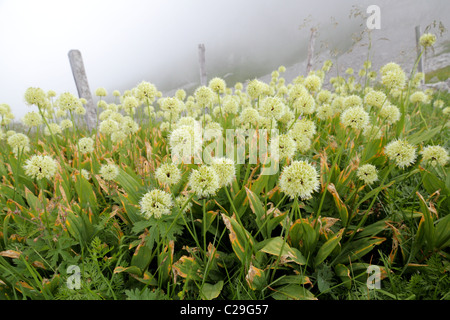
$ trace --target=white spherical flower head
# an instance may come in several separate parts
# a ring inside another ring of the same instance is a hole
[[[426,47],[433,46],[436,41],[436,37],[434,34],[428,33],[424,33],[419,39],[419,41],[420,45],[426,48]]]
[[[427,146],[421,151],[422,157],[423,155],[422,162],[429,163],[433,166],[437,166],[438,164],[442,166],[445,166],[450,159],[450,158],[446,149],[440,146]]]
[[[214,93],[211,89],[211,88],[204,86],[200,86],[202,87],[197,88],[194,94],[196,100],[198,104],[198,105],[202,107],[207,106],[214,101],[214,97],[215,97]]]
[[[361,166],[357,169],[357,177],[364,182],[364,183],[369,185],[374,183],[374,182],[378,180],[378,176],[376,167],[370,164],[366,164]]]
[[[314,74],[311,74],[305,78],[304,84],[305,88],[309,90],[311,92],[317,92],[321,89],[322,83],[322,81],[320,77]]]
[[[402,140],[396,140],[389,143],[385,148],[385,152],[389,159],[395,161],[396,165],[401,168],[407,167],[411,165],[415,162],[416,156],[416,152],[415,147],[410,144],[406,141]]]
[[[165,163],[160,166],[155,172],[155,176],[159,182],[164,183],[162,184],[172,185],[177,184],[181,179],[181,172],[179,168],[174,164],[170,163]]]
[[[222,105],[223,105],[223,110],[225,113],[236,114],[238,113],[239,104],[237,99],[233,96],[228,95],[224,97]]]
[[[25,174],[38,180],[45,178],[50,179],[55,175],[58,165],[56,161],[49,156],[35,155],[27,160],[25,166],[24,164]]]
[[[257,122],[260,116],[258,111],[255,109],[251,107],[246,107],[248,108],[243,109],[241,113],[239,118],[239,122],[242,124],[247,124],[252,123],[250,124],[256,125]]]
[[[306,93],[298,98],[293,102],[292,107],[295,112],[299,114],[311,114],[315,111],[316,107],[316,103],[312,95],[308,93]]]
[[[105,88],[101,87],[97,88],[95,91],[95,95],[100,97],[104,97],[107,96],[107,90]]]
[[[396,122],[400,119],[401,113],[398,107],[395,106],[390,104],[386,104],[380,109],[379,116],[379,117],[387,122],[387,123],[392,124]]]
[[[259,111],[260,115],[264,116],[265,117],[270,117],[275,119],[278,120],[282,117],[285,111],[286,107],[284,103],[283,104],[283,100],[277,97],[267,97],[265,98],[264,98],[260,105]]]
[[[179,210],[183,210],[183,214],[184,213],[188,211],[192,208],[192,201],[189,201],[190,197],[189,194],[181,193],[183,194],[181,194],[175,198],[175,204]],[[184,209],[183,207],[184,205]]]
[[[233,160],[228,158],[222,157],[219,158],[214,158],[213,157],[211,166],[216,173],[218,177],[219,183],[219,187],[221,187],[226,186],[231,184],[235,176],[235,164]]]
[[[216,93],[224,93],[226,89],[226,83],[223,79],[216,77],[212,79],[211,79],[209,83],[208,87]]]
[[[90,153],[94,151],[94,141],[92,138],[88,137],[83,137],[85,138],[81,138],[78,142],[78,149],[81,153],[85,154],[86,153]]]
[[[82,106],[80,99],[76,97],[76,96],[69,92],[66,92],[61,94],[55,102],[56,104],[61,110],[66,111],[73,111],[78,107]]]
[[[191,174],[189,180],[189,184],[191,188],[195,193],[198,197],[202,198],[203,197],[207,197],[215,194],[220,187],[219,178],[216,172],[212,167],[206,166],[201,166],[198,170],[194,170]]]
[[[185,125],[178,127],[174,130],[172,132],[169,137],[169,144],[172,152],[172,156],[184,158],[188,160],[190,157],[194,156],[201,151],[202,145],[203,144],[202,129],[200,125],[196,122],[193,126],[189,125]]]
[[[205,127],[203,134],[204,141],[210,141],[214,140],[219,139],[222,137],[223,129],[219,123],[213,122],[209,122]]]
[[[143,81],[137,85],[136,89],[136,94],[137,98],[147,100],[149,104],[153,103],[158,93],[156,86],[151,83],[144,81]]]
[[[23,117],[22,121],[26,126],[31,127],[39,126],[39,125],[43,124],[43,120],[41,115],[38,113],[34,111],[30,112],[29,112]]]
[[[297,145],[296,141],[289,135],[287,134],[283,134],[278,136],[279,157],[280,161],[282,159],[292,159],[297,149]]]
[[[160,219],[164,215],[171,215],[171,210],[174,204],[172,198],[170,194],[162,190],[154,189],[144,195],[140,201],[141,213],[146,219],[150,219],[152,216],[156,219]]]
[[[31,105],[36,105],[40,107],[44,106],[46,104],[47,98],[45,91],[40,88],[36,88],[30,87],[25,92],[24,97],[26,104]]]
[[[369,106],[380,108],[383,106],[387,99],[386,95],[381,91],[371,90],[365,95],[364,99],[365,103]]]
[[[300,139],[302,135],[303,136],[309,139],[312,139],[316,133],[316,125],[312,120],[306,119],[300,119],[302,120],[297,120],[293,126],[292,127],[288,134],[292,136],[291,137]]]
[[[99,131],[104,134],[106,135],[110,135],[114,132],[119,130],[119,124],[115,121],[109,118],[108,119],[101,122],[100,124]]]
[[[345,127],[350,127],[354,129],[359,130],[363,129],[368,125],[369,121],[369,114],[365,111],[363,107],[358,106],[356,107],[351,107],[347,109],[342,113],[341,118],[341,124],[342,122]]]
[[[248,84],[246,89],[248,96],[252,99],[256,99],[261,95],[263,94],[266,89],[266,84],[261,81],[257,79],[252,79]]]
[[[69,119],[65,119],[60,122],[60,126],[62,130],[65,130],[73,127],[73,124],[71,120]]]
[[[7,137],[7,142],[11,147],[14,150],[16,150],[29,147],[29,141],[30,143],[29,137],[21,133],[13,133]]]
[[[103,179],[107,181],[109,181],[113,180],[118,176],[119,172],[119,168],[114,164],[104,164],[106,165],[102,165],[100,169],[100,174]]]
[[[317,171],[312,165],[305,161],[294,161],[289,165],[284,168],[279,181],[280,190],[293,199],[299,197],[302,199],[307,199],[311,198],[313,193],[319,189],[320,183],[318,177]]]

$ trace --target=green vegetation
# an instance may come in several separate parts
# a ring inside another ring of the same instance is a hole
[[[449,158],[449,93],[421,92],[414,74],[408,78],[398,65],[390,63],[379,70],[380,82],[376,82],[377,73],[367,61],[358,77],[348,74],[330,79],[331,88],[322,88],[332,61],[327,61],[322,68],[287,84],[283,78],[284,66],[273,72],[270,84],[253,79],[246,87],[239,83],[229,89],[224,80],[216,78],[189,97],[180,89],[174,97],[163,97],[151,83],[143,82],[131,90],[108,97],[106,90],[96,90],[100,98],[98,121],[92,133],[86,129],[83,120],[83,101],[67,93],[56,95],[33,87],[26,91],[25,98],[35,112],[26,117],[23,133],[10,130],[10,106],[0,105],[2,119],[0,168],[0,299],[229,299],[449,299],[450,191]],[[264,143],[252,149],[251,139],[245,139],[244,163],[232,156],[230,162],[220,162],[219,149],[207,149],[211,142],[226,137],[227,130],[247,130],[263,141],[273,142],[277,135],[269,129],[276,129],[280,136],[278,148],[270,149],[268,159],[280,169],[267,174],[270,164],[264,160]],[[380,289],[368,289],[369,266],[379,268],[381,282]],[[175,162],[176,155],[187,150],[202,151],[191,158],[205,162]],[[257,152],[257,162],[250,161]],[[211,157],[219,162],[208,163]]]

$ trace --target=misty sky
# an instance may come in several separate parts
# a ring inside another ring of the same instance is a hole
[[[199,43],[205,43],[208,77],[220,76],[229,81],[242,81],[268,73],[281,65],[291,66],[305,58],[310,26],[319,26],[321,40],[345,50],[351,43],[351,33],[360,30],[361,20],[349,19],[349,13],[355,3],[364,9],[372,3],[368,1],[346,0],[321,0],[315,1],[291,0],[75,0],[0,0],[0,103],[9,103],[18,121],[31,108],[24,106],[23,95],[27,87],[39,87],[61,93],[67,91],[77,93],[67,55],[70,49],[79,49],[83,56],[91,91],[103,86],[109,91],[130,89],[142,80],[153,82],[162,92],[179,87],[190,88],[199,84],[197,49]],[[308,16],[313,17],[305,29],[299,28]],[[338,27],[333,25],[334,21],[339,23]],[[385,0],[377,2],[386,4]]]

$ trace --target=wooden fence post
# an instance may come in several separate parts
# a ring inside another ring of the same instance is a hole
[[[311,28],[311,34],[308,49],[307,63],[306,70],[306,74],[307,76],[310,72],[312,68],[312,61],[314,53],[314,48],[316,35],[317,29],[315,28]]]
[[[205,63],[205,45],[203,44],[199,44],[198,47],[199,60],[200,70],[200,82],[202,86],[206,86],[207,84],[207,79]]]
[[[71,67],[73,75],[76,85],[79,97],[86,99],[87,103],[85,107],[86,107],[86,115],[85,117],[88,128],[91,131],[95,126],[97,114],[96,109],[89,86],[83,61],[80,50],[70,50],[68,54]]]

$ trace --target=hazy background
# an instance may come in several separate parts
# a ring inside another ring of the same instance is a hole
[[[371,3],[381,7],[381,30],[373,30],[373,60],[395,60],[403,55],[407,63],[414,55],[414,28],[415,24],[428,25],[434,20],[440,20],[449,28],[450,0],[402,0],[398,1],[319,0],[315,1],[293,0],[62,0],[0,0],[0,103],[9,103],[18,121],[30,108],[23,103],[23,94],[27,88],[33,86],[61,93],[67,91],[77,93],[67,54],[70,49],[81,50],[92,93],[99,87],[104,87],[109,91],[130,89],[143,80],[153,82],[164,94],[181,87],[189,90],[199,85],[198,44],[203,42],[206,47],[206,65],[208,77],[223,76],[229,85],[265,75],[282,65],[288,66],[291,76],[303,74],[311,26],[319,27],[319,37],[316,43],[316,54],[324,59],[331,57],[330,50],[345,53],[353,44],[352,37],[366,30],[365,20],[368,16],[366,9]],[[354,56],[342,56],[343,65],[366,59],[367,47],[363,51],[354,51]],[[363,13],[358,17],[348,17],[357,7]],[[448,40],[448,32],[443,38]]]

